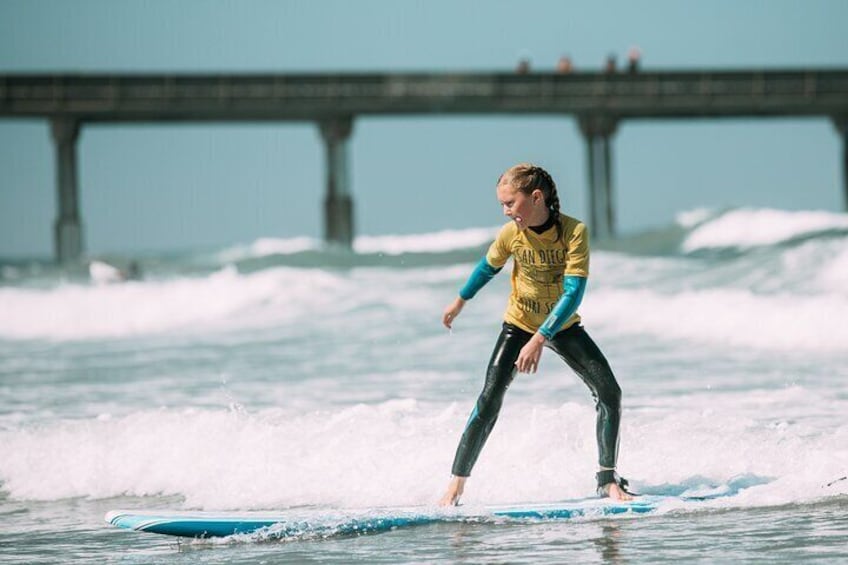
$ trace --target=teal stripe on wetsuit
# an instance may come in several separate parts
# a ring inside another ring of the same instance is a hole
[[[552,339],[562,326],[576,311],[582,300],[585,291],[587,279],[585,277],[573,276],[565,276],[563,282],[564,292],[545,321],[540,327],[538,331],[547,339]]]
[[[490,265],[484,256],[478,263],[466,283],[460,291],[459,294],[462,299],[466,300],[470,299],[502,269],[496,268]]]

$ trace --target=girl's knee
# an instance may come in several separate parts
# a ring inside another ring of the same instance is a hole
[[[604,405],[613,410],[619,411],[621,404],[622,391],[618,384],[613,379],[613,382],[598,389],[597,394],[598,403]]]
[[[621,389],[608,365],[604,363],[596,363],[591,367],[590,372],[593,378],[588,383],[592,389],[593,393],[596,397],[598,402],[616,408],[620,406],[622,393]]]
[[[481,398],[476,405],[476,417],[486,423],[490,423],[497,419],[500,409],[501,403],[490,400],[485,400]]]

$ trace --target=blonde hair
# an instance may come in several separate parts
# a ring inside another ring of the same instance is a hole
[[[542,192],[545,203],[554,218],[557,232],[557,239],[562,239],[563,229],[560,219],[560,202],[555,183],[549,173],[542,168],[529,163],[520,163],[506,170],[498,179],[498,186],[507,185],[529,196],[533,191],[538,189]]]

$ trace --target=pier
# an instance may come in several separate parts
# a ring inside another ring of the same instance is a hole
[[[83,226],[79,210],[76,144],[82,128],[90,123],[187,122],[313,122],[319,129],[326,152],[325,239],[330,243],[348,248],[354,239],[354,200],[350,177],[349,149],[358,116],[449,114],[525,114],[575,117],[586,144],[590,212],[589,227],[597,238],[615,237],[615,198],[612,171],[612,147],[616,129],[624,120],[651,119],[685,119],[823,117],[833,121],[842,139],[844,199],[848,208],[848,69],[807,69],[803,70],[769,70],[628,72],[526,73],[213,74],[0,74],[0,118],[49,119],[56,152],[57,217],[55,223],[55,251],[58,262],[78,260],[83,254]]]

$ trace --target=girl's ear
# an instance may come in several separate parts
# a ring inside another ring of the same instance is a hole
[[[535,189],[532,194],[534,204],[536,204],[540,203],[544,204],[544,195],[540,189]]]

